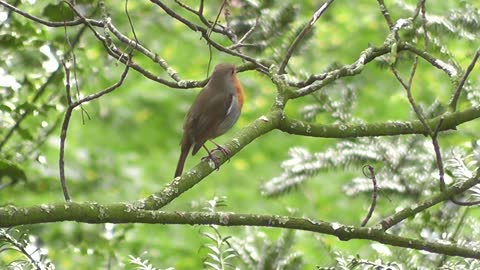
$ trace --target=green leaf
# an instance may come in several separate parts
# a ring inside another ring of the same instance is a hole
[[[26,140],[33,141],[34,139],[32,135],[29,130],[19,127],[18,127],[17,131],[22,138]]]
[[[11,184],[13,184],[21,180],[26,182],[26,175],[23,169],[17,164],[8,160],[6,160],[0,159],[0,180],[4,178],[5,177],[7,177],[11,179]]]
[[[42,15],[46,17],[51,21],[70,21],[74,19],[74,13],[63,3],[61,2],[57,4],[50,4],[45,7],[42,13]]]
[[[23,41],[21,39],[14,35],[9,33],[7,34],[0,35],[0,48],[18,48],[23,45]]]
[[[8,106],[4,104],[0,104],[0,111],[8,112],[12,112],[12,109]]]
[[[32,112],[34,110],[38,108],[33,104],[28,102],[25,102],[16,107],[15,110],[16,112],[20,112],[20,111],[24,110],[28,113]]]

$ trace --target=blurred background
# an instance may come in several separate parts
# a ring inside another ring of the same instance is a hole
[[[411,204],[437,191],[437,175],[429,139],[422,136],[344,140],[301,137],[273,131],[257,139],[195,187],[182,195],[164,209],[168,211],[199,211],[220,203],[216,210],[241,213],[289,215],[358,226],[366,214],[371,201],[370,182],[366,181],[361,169],[364,164],[371,164],[381,176],[378,180],[383,187],[371,225],[401,206]],[[73,200],[103,203],[132,201],[152,194],[171,181],[180,151],[179,145],[185,113],[200,89],[173,89],[150,80],[131,70],[124,84],[113,92],[74,111],[68,130],[65,163],[68,187]],[[212,250],[205,246],[213,243],[206,233],[222,238],[233,236],[231,245],[248,247],[244,252],[260,263],[265,253],[277,258],[277,268],[258,263],[255,269],[312,269],[316,266],[338,266],[338,260],[353,255],[372,260],[380,258],[414,258],[419,265],[426,264],[424,255],[361,240],[341,241],[334,237],[306,232],[286,232],[281,229],[208,227],[176,225],[92,225],[65,222],[61,223],[19,227],[18,237],[25,232],[58,269],[138,269],[131,256],[147,260],[158,269],[201,269]],[[64,73],[60,62],[69,49],[65,30],[71,42],[82,26],[48,28],[0,7],[0,157],[3,166],[0,195],[0,204],[22,206],[63,201],[58,169],[60,127],[66,107]],[[360,75],[341,79],[315,94],[291,101],[285,109],[288,116],[318,123],[365,123],[414,119],[404,90],[387,67],[385,58],[366,65]],[[356,61],[362,51],[371,46],[381,46],[390,32],[376,1],[336,1],[316,23],[313,30],[297,50],[287,69],[292,78],[302,79]],[[231,0],[227,6],[232,30],[241,37],[259,19],[259,24],[243,52],[252,56],[279,61],[292,40],[323,2],[319,1],[275,1]],[[206,79],[210,52],[205,40],[168,15],[157,6],[147,1],[128,1],[128,9],[139,42],[164,59],[186,80]],[[428,28],[431,35],[429,52],[455,67],[467,67],[479,43],[479,7],[476,1],[427,1]],[[87,28],[74,49],[76,59],[75,72],[80,97],[99,91],[117,82],[125,66],[106,54],[101,44]],[[222,144],[229,141],[235,132],[269,111],[277,91],[269,78],[255,71],[247,71],[239,74],[246,96],[243,112],[235,127],[215,142]],[[412,90],[427,115],[434,116],[445,110],[453,90],[450,78],[421,59]],[[466,153],[475,152],[479,123],[474,120],[439,138],[444,154],[453,156],[451,149],[457,148]],[[59,21],[70,15],[66,4],[33,1],[6,1],[33,15],[52,21]],[[108,1],[104,4],[114,25],[128,37],[133,38],[122,1],[116,3]],[[465,95],[461,98],[458,111],[478,104],[478,67],[472,74]],[[411,16],[417,1],[386,1],[394,20]],[[418,20],[411,28],[400,31],[404,39],[424,48]],[[159,66],[136,52],[133,57],[142,67],[161,77],[169,77]],[[97,1],[77,1],[78,8],[89,17],[102,19]],[[429,217],[405,232],[406,236],[427,238],[421,228],[436,221],[435,217]],[[241,59],[224,54],[212,49],[212,65],[223,62],[242,64]],[[205,17],[212,22],[215,18],[223,1],[205,1]],[[397,68],[407,77],[412,60],[411,55],[399,55]],[[170,8],[200,25],[198,18],[172,1],[165,1]],[[2,252],[0,256],[0,265],[6,265],[21,256],[13,252]],[[387,170],[388,165],[399,161],[406,158],[405,171]],[[231,263],[243,269],[254,269],[237,254]],[[187,159],[186,170],[198,163],[204,153],[201,149],[198,155]],[[233,44],[227,39],[213,32],[212,38],[226,46]],[[182,1],[196,10],[199,1]],[[300,166],[300,174],[292,175],[292,164]],[[468,217],[478,218],[479,213],[476,209],[469,211]],[[120,49],[128,50],[127,46],[112,38]],[[461,214],[458,208],[450,206],[454,215]],[[280,268],[278,261],[292,261]],[[225,24],[225,16],[221,14],[219,23]],[[76,99],[78,89],[71,87]],[[435,263],[438,258],[425,256]]]

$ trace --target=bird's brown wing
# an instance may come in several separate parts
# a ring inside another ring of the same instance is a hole
[[[194,144],[192,152],[192,155],[195,155],[204,143],[208,140],[214,138],[216,131],[226,115],[229,106],[230,106],[233,95],[224,92],[208,93],[208,89],[204,89],[198,96],[191,108],[189,112],[190,117],[188,117],[189,121],[185,123],[190,131]]]

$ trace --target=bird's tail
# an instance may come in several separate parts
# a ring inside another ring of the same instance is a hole
[[[186,140],[185,139],[182,139],[181,148],[181,153],[178,161],[177,166],[175,173],[175,178],[181,175],[183,171],[186,159],[190,151],[191,145],[191,143]]]

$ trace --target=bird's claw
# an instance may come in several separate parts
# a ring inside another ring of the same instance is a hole
[[[214,163],[214,169],[218,171],[220,167],[220,159],[217,157],[213,155],[210,154],[204,157],[202,157],[202,161],[208,162],[211,161]]]
[[[217,148],[212,151],[219,151],[226,157],[228,161],[230,161],[230,157],[231,151],[219,145],[217,145]]]

